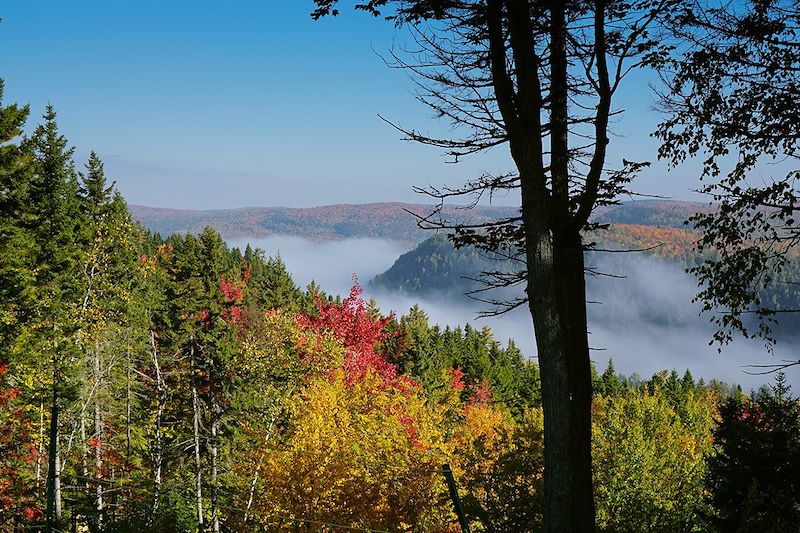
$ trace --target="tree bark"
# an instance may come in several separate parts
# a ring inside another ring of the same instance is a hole
[[[99,394],[100,388],[101,372],[99,342],[95,340],[94,358],[93,365],[94,377],[97,388],[94,395],[94,436],[96,440],[94,448],[95,470],[96,485],[95,492],[95,508],[97,512],[97,531],[104,531],[103,517],[104,509],[103,495],[102,472],[103,465],[102,458],[102,436],[103,436]]]
[[[59,440],[58,434],[56,432],[55,470],[54,477],[54,501],[55,523],[57,528],[60,528],[62,517],[62,501],[61,478],[61,473],[63,468],[63,464],[61,460]]]
[[[534,327],[541,375],[544,420],[545,468],[544,503],[544,532],[549,533],[593,532],[595,519],[591,470],[591,380],[586,321],[583,249],[580,232],[582,226],[571,213],[569,183],[568,114],[568,80],[566,49],[565,4],[555,1],[549,2],[550,28],[548,106],[544,102],[529,7],[527,0],[487,0],[487,24],[493,85],[508,136],[510,151],[520,175],[522,224],[525,237],[527,270],[527,296]],[[549,116],[550,142],[549,180],[546,170],[542,115]],[[502,23],[506,19],[517,84],[516,90],[507,66],[507,45]]]
[[[59,375],[58,371],[57,342],[54,342],[52,362],[53,367],[52,399],[49,438],[47,483],[46,520],[46,531],[51,533],[61,527],[61,498],[60,475],[59,444],[58,428],[59,424],[59,397],[58,393]]]
[[[156,382],[157,408],[155,420],[155,444],[153,454],[153,480],[154,484],[153,497],[148,525],[152,527],[155,523],[160,503],[160,494],[162,479],[163,448],[162,425],[163,413],[166,401],[166,386],[161,371],[158,356],[158,351],[155,337],[155,333],[152,329],[150,333],[151,351]]]
[[[211,463],[212,504],[212,529],[214,533],[219,533],[220,530],[218,500],[218,473],[217,469],[218,449],[218,424],[217,415],[213,414],[214,419],[212,420],[211,427],[210,457]]]
[[[190,375],[191,399],[193,414],[193,441],[195,469],[195,487],[198,529],[201,533],[205,528],[204,521],[202,491],[202,472],[201,461],[200,438],[200,408],[195,375],[195,367],[194,354],[195,350],[193,336],[190,340]]]
[[[131,457],[131,350],[129,342],[129,331],[126,336],[126,416],[126,459],[128,463],[130,463]]]
[[[87,459],[88,453],[86,429],[85,414],[84,410],[81,410],[79,427],[81,446],[81,472],[83,484],[87,494],[87,496],[90,492],[90,483]]]
[[[44,446],[44,401],[41,399],[39,407],[40,412],[39,431],[38,453],[36,460],[36,466],[35,473],[37,490],[40,485],[41,479],[41,472],[42,458]]]

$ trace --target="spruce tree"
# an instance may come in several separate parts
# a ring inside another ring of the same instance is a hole
[[[93,431],[91,439],[87,439],[85,414],[87,409],[80,410],[79,423],[82,443],[84,476],[88,478],[90,469],[86,467],[88,450],[86,442],[92,443],[94,477],[100,477],[104,464],[103,454],[108,451],[112,435],[105,435],[104,420],[110,412],[124,413],[128,425],[127,407],[124,412],[119,402],[114,402],[108,381],[115,379],[126,383],[126,393],[130,382],[130,369],[125,365],[110,365],[110,359],[122,352],[130,352],[123,346],[127,341],[123,330],[131,321],[129,305],[133,291],[135,247],[138,243],[135,230],[122,197],[107,182],[102,163],[96,153],[92,152],[86,165],[86,173],[81,173],[80,196],[84,223],[81,229],[81,240],[86,250],[82,263],[82,300],[80,312],[81,328],[78,340],[84,355],[82,367],[87,378],[81,391],[82,405],[92,405]],[[101,532],[104,528],[105,508],[102,482],[96,482],[91,492],[88,479],[86,483],[88,501],[86,507],[93,510],[91,516],[95,517],[94,529]],[[130,394],[125,394],[126,406],[130,403]]]
[[[21,226],[20,221],[26,187],[27,160],[17,140],[21,137],[29,112],[28,106],[2,105],[4,82],[0,78],[0,258],[0,302],[0,362],[9,360],[12,356],[17,325],[26,321],[31,298],[33,269],[27,258],[31,255],[33,244],[32,235]]]
[[[26,155],[31,158],[32,166],[21,221],[24,228],[31,233],[35,243],[30,261],[35,266],[32,328],[42,364],[48,363],[50,376],[51,409],[48,454],[47,495],[46,517],[48,530],[59,529],[61,520],[61,497],[60,474],[63,467],[59,449],[59,419],[65,399],[73,395],[70,366],[76,359],[74,335],[78,329],[76,317],[81,295],[80,270],[84,252],[80,235],[83,218],[81,213],[78,182],[72,159],[74,149],[69,147],[66,138],[59,133],[54,108],[48,104],[44,117],[45,121],[24,144]]]

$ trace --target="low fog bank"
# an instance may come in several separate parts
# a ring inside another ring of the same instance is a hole
[[[748,375],[745,371],[759,371],[745,366],[755,364],[772,364],[785,359],[798,359],[798,354],[791,347],[779,344],[771,355],[765,350],[762,342],[742,339],[738,339],[718,352],[716,345],[710,347],[711,329],[703,326],[706,318],[698,318],[696,324],[670,327],[654,325],[635,319],[635,305],[630,305],[628,309],[620,310],[625,317],[634,317],[620,327],[602,325],[589,321],[591,358],[601,373],[606,367],[609,359],[613,359],[617,372],[628,376],[635,373],[646,379],[656,372],[675,368],[681,375],[688,368],[696,379],[703,378],[707,381],[714,378],[732,384],[740,384],[745,390],[756,389],[763,384],[772,382],[773,376]],[[481,308],[480,304],[438,300],[428,300],[386,293],[374,294],[382,310],[404,313],[416,303],[427,313],[431,324],[458,326],[468,322],[477,328],[489,325],[496,339],[504,343],[511,337],[526,356],[535,358],[536,353],[532,322],[526,305],[501,316],[481,318],[475,318]],[[800,394],[800,373],[796,368],[787,371],[787,377],[794,388],[794,393]]]
[[[773,376],[756,376],[745,373],[745,366],[779,363],[784,359],[798,359],[797,343],[778,344],[772,355],[768,354],[762,342],[738,339],[718,353],[716,346],[709,346],[712,332],[707,316],[699,316],[699,304],[690,302],[696,291],[695,281],[678,266],[643,256],[621,262],[615,253],[592,258],[594,270],[624,278],[602,276],[588,280],[590,304],[589,309],[590,344],[593,360],[601,373],[611,357],[618,372],[627,375],[635,373],[646,379],[659,370],[676,368],[681,374],[687,367],[696,378],[716,379],[739,384],[748,390],[773,381]],[[271,256],[280,254],[297,285],[304,287],[314,279],[326,293],[345,295],[349,292],[354,273],[365,287],[375,275],[388,269],[405,249],[399,244],[382,240],[367,239],[315,242],[296,237],[275,236],[267,238],[230,240],[229,244],[243,248],[248,242]],[[478,328],[488,325],[502,344],[512,337],[526,356],[535,357],[536,353],[530,317],[526,305],[499,317],[476,318],[485,305],[462,297],[420,297],[366,289],[365,297],[375,297],[382,311],[403,314],[416,303],[427,313],[431,324],[457,326],[469,323]],[[786,373],[796,395],[800,393],[800,371],[795,367]]]
[[[299,237],[289,236],[273,236],[265,238],[240,238],[228,240],[229,245],[244,249],[248,243],[254,248],[261,248],[267,256],[281,256],[296,285],[304,289],[313,279],[327,294],[347,296],[352,286],[353,274],[357,276],[361,285],[365,286],[373,277],[389,268],[399,256],[409,250],[399,243],[376,239],[348,239],[340,241],[313,241]]]

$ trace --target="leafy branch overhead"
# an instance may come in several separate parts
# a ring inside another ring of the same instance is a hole
[[[788,262],[796,257],[800,236],[797,213],[799,207],[797,162],[800,155],[800,119],[796,103],[800,97],[800,42],[797,38],[798,7],[795,2],[750,0],[740,3],[692,2],[677,14],[674,29],[680,52],[664,64],[662,72],[666,88],[661,96],[661,107],[668,115],[655,133],[663,142],[659,155],[676,165],[696,156],[702,159],[702,189],[718,205],[718,209],[692,217],[691,222],[705,234],[697,247],[709,258],[692,270],[702,285],[699,297],[719,327],[715,340],[723,344],[731,341],[735,332],[762,337],[773,343],[772,327],[781,313],[797,311],[796,306],[777,305],[762,298],[764,289],[792,281],[786,276]],[[758,317],[757,327],[753,328],[749,316]]]

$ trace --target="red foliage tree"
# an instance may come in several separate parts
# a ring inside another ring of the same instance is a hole
[[[312,330],[330,332],[343,343],[345,350],[344,370],[347,383],[351,384],[359,380],[368,372],[373,371],[382,378],[384,385],[402,388],[414,384],[410,379],[398,376],[397,367],[388,361],[385,355],[379,351],[383,343],[389,338],[390,334],[386,329],[388,324],[394,319],[394,315],[383,317],[372,316],[362,298],[363,291],[357,282],[353,286],[348,297],[339,304],[317,300],[317,316],[301,315],[300,322],[302,327]]]
[[[36,459],[38,453],[32,438],[32,425],[22,409],[14,405],[20,390],[6,386],[5,380],[10,365],[0,361],[0,526],[12,520],[29,521],[42,517],[42,511],[37,502],[31,465]]]

